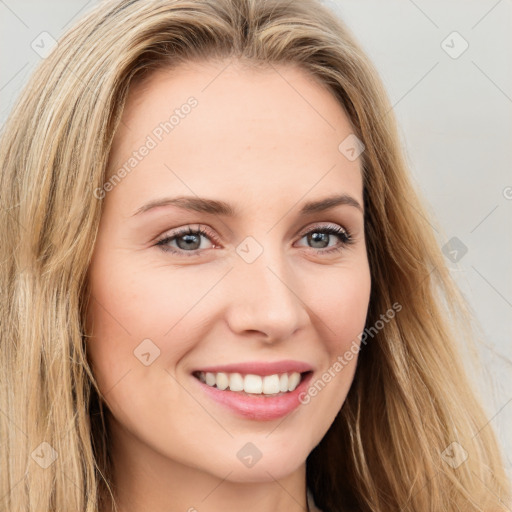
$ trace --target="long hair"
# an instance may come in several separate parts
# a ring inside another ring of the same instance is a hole
[[[392,109],[378,74],[344,23],[317,0],[115,0],[101,3],[64,36],[46,59],[41,62],[8,118],[0,141],[0,375],[0,512],[95,511],[112,496],[108,430],[103,413],[103,401],[86,354],[85,314],[89,296],[87,275],[103,205],[94,192],[105,183],[111,146],[131,84],[158,68],[170,68],[186,61],[231,58],[259,67],[291,63],[314,76],[330,89],[346,112],[365,150],[361,156],[365,209],[365,231],[372,283],[367,325],[372,327],[392,303],[402,304],[401,312],[379,329],[360,352],[355,376],[347,398],[327,433],[307,458],[307,484],[322,511],[504,511],[503,504],[510,504],[510,490],[498,444],[475,389],[469,381],[462,357],[471,345],[473,320],[447,269],[421,200],[411,183]]]

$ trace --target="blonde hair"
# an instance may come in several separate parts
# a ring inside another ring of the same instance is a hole
[[[105,183],[111,146],[131,84],[153,70],[192,60],[235,58],[255,67],[291,62],[320,80],[338,99],[366,148],[362,156],[366,235],[372,286],[367,325],[372,326],[395,301],[404,307],[360,352],[355,378],[345,402],[329,431],[307,459],[307,482],[319,507],[325,512],[348,510],[383,511],[500,511],[510,501],[510,491],[494,432],[467,378],[455,340],[470,341],[472,319],[451,278],[419,198],[411,184],[391,107],[378,75],[346,26],[317,0],[237,0],[116,0],[100,4],[61,39],[52,53],[41,63],[10,115],[0,142],[1,239],[0,368],[2,379],[0,393],[0,497],[0,511],[97,511],[107,500],[112,489],[108,431],[104,421],[101,395],[88,362],[85,341],[85,313],[89,297],[87,274],[103,205],[93,192]],[[454,468],[441,455],[455,441],[467,454],[467,460]],[[35,462],[41,453],[58,455],[56,461],[45,468]]]

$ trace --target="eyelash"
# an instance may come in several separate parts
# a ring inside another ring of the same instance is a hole
[[[169,247],[167,244],[185,235],[203,235],[212,242],[217,242],[216,238],[203,228],[194,229],[190,226],[179,229],[170,236],[167,236],[155,243],[162,251],[174,254],[189,256],[198,256],[199,248],[192,251],[186,251],[179,249]],[[332,247],[328,249],[322,249],[315,251],[322,255],[336,253],[354,243],[351,233],[345,228],[335,225],[328,225],[326,226],[315,226],[301,235],[300,240],[311,233],[323,233],[331,235],[336,235],[340,238],[341,242],[338,246]],[[308,248],[314,250],[315,248]]]

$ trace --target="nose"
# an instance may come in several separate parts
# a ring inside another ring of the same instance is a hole
[[[303,285],[289,266],[280,258],[270,256],[269,251],[265,251],[255,262],[249,263],[242,260],[238,261],[228,280],[226,293],[229,298],[229,304],[226,314],[229,326],[233,332],[239,335],[246,335],[251,332],[253,336],[258,336],[267,343],[271,343],[288,338],[298,330],[306,325],[309,319],[308,308]]]

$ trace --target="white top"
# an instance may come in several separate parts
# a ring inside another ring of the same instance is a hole
[[[308,507],[310,512],[322,512],[315,504],[312,493],[311,492],[308,487],[307,492]]]

